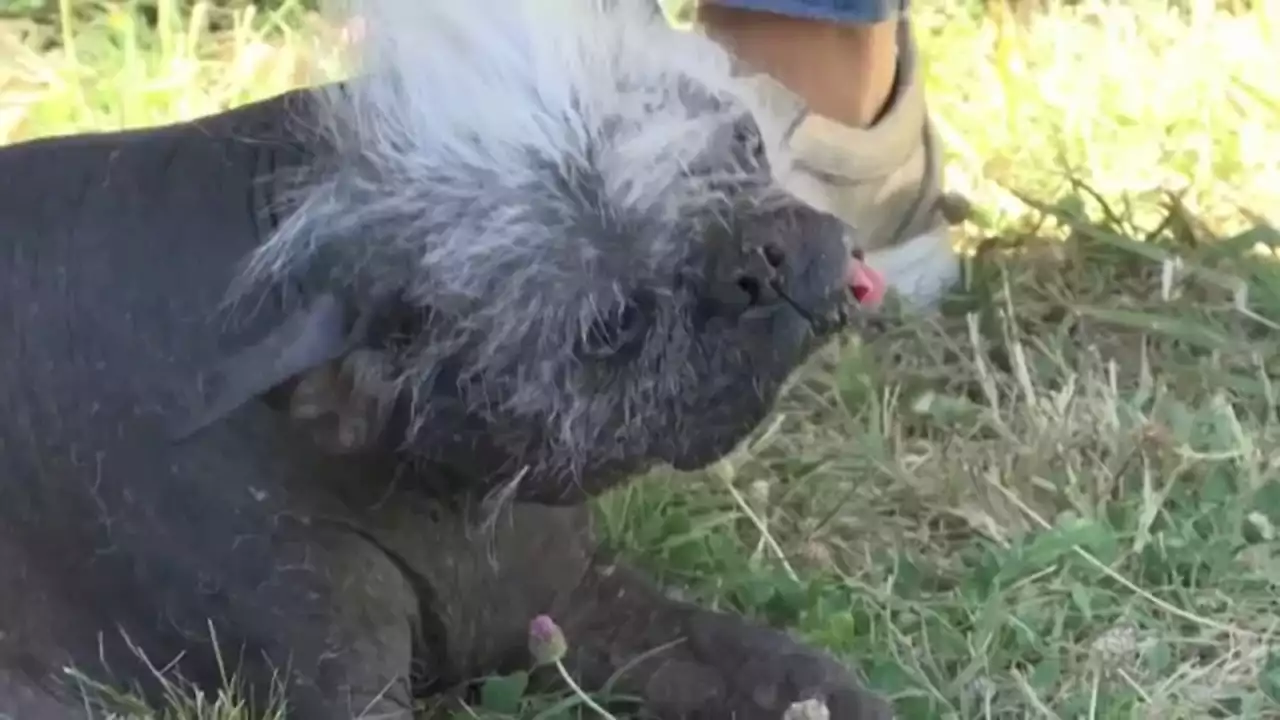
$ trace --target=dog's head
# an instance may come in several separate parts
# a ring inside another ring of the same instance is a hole
[[[332,154],[304,183],[296,211],[250,261],[246,278],[257,283],[309,276],[322,288],[321,301],[273,341],[295,359],[274,375],[246,364],[249,393],[294,380],[296,416],[337,422],[339,446],[390,440],[398,452],[456,469],[477,489],[489,490],[515,478],[514,496],[538,502],[573,502],[660,462],[691,470],[730,452],[767,415],[783,382],[814,349],[858,312],[856,294],[875,290],[845,246],[846,226],[781,189],[770,166],[781,161],[777,131],[754,108],[723,51],[706,38],[668,28],[660,16],[626,2],[515,0],[493,3],[427,3],[399,0],[363,8],[365,54],[359,76],[321,99],[320,126]]]

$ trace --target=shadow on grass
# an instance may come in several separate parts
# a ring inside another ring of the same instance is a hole
[[[980,243],[965,284],[939,316],[909,318],[869,343],[832,354],[789,392],[777,420],[699,487],[684,477],[639,484],[602,504],[611,535],[669,581],[702,600],[796,627],[811,640],[863,666],[872,686],[895,697],[901,717],[1258,717],[1275,712],[1279,676],[1271,650],[1280,564],[1280,431],[1274,387],[1280,372],[1280,265],[1273,257],[1280,233],[1264,224],[1232,237],[1213,237],[1173,198],[1154,228],[1136,228],[1078,181],[1075,191],[1049,203],[1024,199],[1043,212],[1048,238],[1001,236]]]
[[[1280,427],[1274,390],[1280,353],[1280,266],[1267,253],[1280,244],[1280,233],[1264,224],[1234,237],[1212,237],[1172,198],[1156,227],[1136,228],[1081,185],[1056,201],[1025,200],[1043,211],[1046,236],[992,237],[979,245],[962,287],[938,315],[907,315],[871,341],[832,349],[796,380],[772,421],[727,460],[699,475],[655,474],[598,502],[598,518],[606,538],[682,596],[792,629],[861,668],[871,687],[894,697],[901,717],[1262,717],[1280,710],[1280,661],[1270,651],[1280,578]],[[471,693],[437,705],[423,717],[551,719],[594,716],[573,697],[528,694],[524,675],[480,681]],[[241,719],[243,710],[232,695],[207,701],[176,694],[175,708],[155,717]]]

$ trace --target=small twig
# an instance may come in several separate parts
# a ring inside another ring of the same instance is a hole
[[[737,505],[760,532],[763,540],[776,556],[791,579],[796,583],[800,583],[799,576],[789,562],[782,548],[769,531],[766,523],[750,506],[746,499],[734,485],[730,473],[722,472],[716,472],[720,478]]]
[[[572,677],[564,666],[562,661],[556,660],[554,664],[564,681],[581,701],[597,713],[603,718],[610,720],[617,720],[614,716],[603,708],[588,695],[581,688]]]

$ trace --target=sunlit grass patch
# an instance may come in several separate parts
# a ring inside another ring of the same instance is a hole
[[[230,27],[215,34],[208,29],[211,5],[197,1],[189,13],[179,14],[171,0],[161,0],[157,31],[145,26],[142,16],[127,4],[107,5],[96,23],[69,21],[70,32],[18,22],[0,26],[0,143],[31,136],[143,126],[194,118],[290,89],[335,67],[335,35],[310,16],[288,5],[273,13],[260,13],[251,6],[224,19]],[[41,49],[52,41],[55,47]]]
[[[1177,191],[1191,212],[1225,229],[1236,230],[1250,224],[1241,207],[1273,221],[1280,220],[1280,61],[1280,3],[1258,2],[1253,11],[1234,17],[1215,10],[1212,3],[1192,3],[1199,11],[1177,14],[1162,0],[1123,2],[1088,0],[1074,6],[1019,18],[992,2],[993,11],[971,22],[955,5],[948,12],[928,3],[918,12],[921,48],[927,60],[928,97],[953,160],[948,177],[957,190],[974,194],[986,211],[1008,221],[1026,210],[1005,188],[1051,195],[1063,188],[1066,170],[1091,183],[1104,197],[1136,204],[1149,222],[1160,213],[1148,203],[1163,191]]]

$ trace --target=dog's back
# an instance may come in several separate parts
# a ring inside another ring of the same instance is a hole
[[[142,640],[161,665],[184,650],[184,633],[198,632],[222,611],[223,593],[266,581],[273,570],[260,533],[267,513],[248,502],[254,468],[275,462],[262,412],[186,446],[171,442],[172,430],[198,400],[200,374],[216,356],[225,326],[219,324],[217,309],[240,260],[259,242],[270,219],[270,177],[277,163],[297,153],[282,130],[288,102],[278,98],[196,122],[136,131],[43,139],[0,149],[0,458],[0,625],[0,716],[47,717],[47,699],[32,688],[63,666],[89,666],[100,660],[128,676],[138,660],[126,651],[121,632]],[[206,583],[205,608],[172,600]],[[218,672],[197,658],[184,671],[195,676]],[[246,539],[238,552],[229,540],[239,534]],[[216,577],[206,570],[235,567]],[[273,298],[262,303],[269,316]]]

